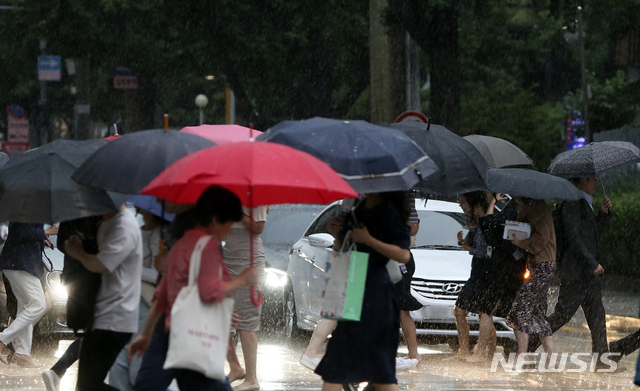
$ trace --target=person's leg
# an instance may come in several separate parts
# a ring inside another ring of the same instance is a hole
[[[457,355],[461,357],[465,357],[469,356],[469,339],[470,327],[467,318],[467,311],[456,306],[454,308],[454,314],[456,321],[456,325],[458,336],[458,350]]]
[[[80,349],[78,373],[76,391],[118,390],[104,383],[108,372],[116,358],[122,349],[130,340],[132,333],[122,333],[104,330],[94,329],[84,335]]]
[[[180,390],[189,391],[233,391],[228,380],[222,381],[205,377],[203,374],[192,370],[184,369],[174,369],[174,373]]]
[[[142,358],[138,356],[134,357],[130,362],[128,359],[128,347],[131,341],[137,337],[140,333],[136,333],[120,352],[117,357],[109,372],[108,384],[122,391],[133,391],[138,369],[139,370]],[[139,305],[139,315],[138,330],[140,331],[144,326],[149,310],[149,306],[141,297]]]
[[[24,271],[12,270],[2,271],[9,280],[17,300],[18,306],[16,319],[0,334],[0,342],[5,345],[12,341],[15,352],[18,357],[23,356],[29,356],[31,352],[32,337],[33,331],[33,323],[46,311],[46,302],[42,285],[39,279],[31,274]]]
[[[79,358],[79,354],[81,343],[82,338],[76,338],[69,346],[65,352],[55,364],[50,369],[55,372],[58,377],[63,377],[67,369]]]
[[[417,341],[416,328],[415,323],[411,316],[409,311],[404,311],[404,310],[400,312],[400,321],[402,330],[407,346],[409,353],[409,358],[413,359],[417,359],[421,361],[420,357],[418,353]]]
[[[621,355],[628,355],[632,353],[640,347],[640,328],[637,331],[617,341],[610,342],[609,347],[610,352],[621,353]]]
[[[545,364],[547,369],[550,369],[549,365],[551,358],[551,353],[552,355],[554,349],[553,338],[552,336],[543,336],[545,337],[540,337],[542,345],[544,350],[547,355],[546,363]]]
[[[236,347],[233,341],[233,334],[230,333],[229,338],[228,348],[227,355],[227,360],[230,367],[230,371],[228,375],[231,383],[237,380],[241,380],[245,378],[246,374],[239,361],[238,357],[236,353]]]
[[[341,384],[337,384],[333,383],[323,382],[322,389],[320,390],[325,391],[342,391],[343,387]]]
[[[521,354],[523,354],[527,352],[527,348],[529,341],[529,336],[527,333],[521,332],[514,330],[518,344],[518,352],[515,358],[514,363],[517,363],[517,361]],[[520,369],[522,368],[517,368]]]
[[[467,361],[472,362],[480,362],[485,360],[486,358],[484,354],[485,349],[490,346],[493,336],[496,332],[493,323],[493,318],[491,315],[480,313],[479,315],[480,321],[478,342],[475,351],[473,355],[467,358]],[[495,351],[495,346],[492,350]]]
[[[337,321],[328,319],[321,319],[314,330],[308,345],[304,353],[307,357],[312,358],[317,358],[318,351],[324,343],[327,338],[331,333],[337,324]],[[414,328],[415,331],[415,325]]]
[[[245,381],[236,387],[241,389],[258,383],[257,374],[257,338],[256,333],[252,331],[238,330],[240,340],[242,347],[246,371]]]
[[[151,344],[142,358],[142,362],[137,374],[134,389],[137,391],[161,391],[166,390],[174,379],[174,373],[172,369],[166,370],[162,368],[164,364],[168,350],[169,338],[168,334],[156,329],[153,333]]]
[[[378,391],[398,391],[398,387],[397,384],[375,384],[375,390]]]
[[[554,333],[571,320],[571,319],[582,303],[586,294],[586,290],[580,281],[561,281],[558,300],[555,306],[554,313],[549,315],[548,319],[553,333]],[[534,352],[537,350],[541,343],[540,338],[533,338],[529,340],[528,352]]]
[[[604,307],[602,302],[600,282],[595,280],[589,285],[586,296],[582,305],[585,317],[591,333],[592,345],[592,352],[602,354],[608,352],[608,347],[606,331],[606,316]]]

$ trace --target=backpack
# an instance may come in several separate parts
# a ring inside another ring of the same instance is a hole
[[[61,223],[58,235],[58,248],[65,254],[62,280],[66,287],[68,293],[67,306],[67,316],[66,320],[67,326],[76,332],[82,329],[90,329],[92,325],[96,301],[102,280],[102,275],[88,270],[77,260],[67,255],[64,250],[64,242],[72,235],[79,232],[84,236],[83,247],[88,254],[98,254],[97,229],[102,219],[99,215]]]
[[[564,238],[564,225],[562,217],[562,209],[565,202],[563,201],[560,205],[556,205],[552,211],[553,222],[555,234],[556,242],[556,262],[559,263],[563,256],[565,247]]]

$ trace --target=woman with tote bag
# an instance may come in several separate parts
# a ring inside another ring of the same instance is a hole
[[[224,264],[220,250],[220,244],[230,231],[232,224],[242,219],[242,211],[239,199],[231,192],[218,186],[210,186],[202,195],[196,205],[198,226],[186,232],[182,238],[176,242],[168,254],[165,274],[156,291],[155,298],[142,332],[129,346],[129,357],[144,353],[149,347],[154,326],[162,314],[166,313],[166,342],[163,346],[167,353],[165,368],[171,367],[181,391],[200,390],[232,390],[227,378],[210,375],[219,371],[210,369],[221,361],[223,373],[226,353],[226,346],[212,352],[211,361],[194,363],[190,360],[194,353],[188,341],[195,336],[204,345],[218,346],[220,341],[226,342],[231,322],[219,321],[226,324],[211,325],[211,330],[224,327],[223,333],[218,336],[216,331],[205,331],[198,329],[197,320],[202,319],[202,311],[208,311],[213,307],[224,313],[228,313],[227,319],[230,319],[230,309],[228,297],[239,288],[257,283],[258,277],[255,268],[246,268],[238,277],[233,278]],[[185,299],[196,286],[201,300],[194,304],[192,300]],[[173,315],[191,311],[196,310],[188,319],[184,316],[172,320]],[[191,269],[193,264],[197,270]]]

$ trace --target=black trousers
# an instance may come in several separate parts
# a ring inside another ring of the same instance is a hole
[[[636,350],[640,348],[640,329],[634,333],[627,336],[617,341],[611,342],[610,347],[612,352],[618,352],[623,354],[621,355],[628,355],[632,353]]]
[[[108,372],[120,352],[129,341],[133,333],[124,333],[98,329],[94,329],[87,333],[83,336],[80,348],[78,374],[76,391],[118,390],[104,383]]]
[[[79,356],[82,337],[77,339],[70,345],[62,356],[54,365],[51,369],[60,377],[64,376],[66,370],[78,360]]]
[[[548,317],[551,328],[554,333],[571,320],[573,316],[577,311],[579,307],[582,307],[587,323],[591,333],[592,347],[592,352],[601,354],[608,352],[608,348],[606,330],[606,315],[602,302],[600,281],[597,277],[589,281],[583,281],[561,280],[560,290],[558,300],[553,314]],[[528,351],[533,352],[539,347],[541,342],[538,338],[534,338],[529,341]]]

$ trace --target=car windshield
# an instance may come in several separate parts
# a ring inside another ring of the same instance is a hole
[[[457,232],[462,231],[466,234],[467,230],[465,217],[463,213],[453,212],[425,211],[418,211],[420,222],[420,227],[416,237],[416,244],[415,248],[426,248],[443,249],[464,250],[458,245]]]
[[[287,204],[270,206],[266,224],[262,236],[263,245],[267,247],[274,246],[283,246],[289,248],[302,237],[306,229],[325,207],[324,205],[304,205]]]

